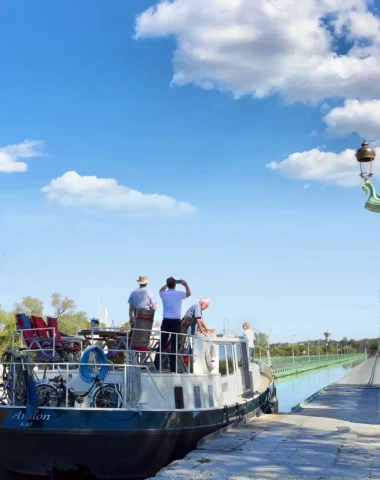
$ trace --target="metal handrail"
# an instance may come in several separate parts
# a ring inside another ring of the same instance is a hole
[[[31,370],[37,385],[42,384],[50,385],[50,383],[47,379],[46,375],[47,367],[51,368],[49,372],[58,370],[58,374],[62,375],[64,373],[60,370],[65,370],[65,378],[66,390],[65,407],[55,407],[43,406],[44,410],[46,408],[78,408],[76,407],[69,407],[68,402],[69,401],[68,392],[70,376],[73,372],[70,368],[70,364],[62,362],[49,362],[45,363],[37,362],[31,362],[29,363],[25,363]],[[119,365],[115,365],[111,363],[95,363],[81,363],[82,366],[87,366],[99,368],[105,366],[110,367],[111,372],[120,371],[123,367],[123,382],[121,382],[123,386],[123,400],[124,408],[131,409],[129,405],[127,408],[126,396],[127,388],[127,368],[136,368],[140,370],[148,370],[148,367],[144,365],[129,364]],[[16,373],[16,366],[20,366],[21,362],[5,362],[1,365],[13,367],[13,389],[14,391],[17,378]],[[38,378],[36,372],[34,371],[36,367],[41,367],[45,367],[44,375],[42,379]],[[20,407],[25,407],[25,405],[19,405],[14,402],[10,405]],[[108,383],[107,381],[99,381],[99,386]],[[8,405],[0,405],[0,408],[8,408]]]
[[[358,355],[364,355],[364,353],[361,354],[357,353],[343,353],[345,354],[324,355],[326,354],[321,355],[299,356],[294,356],[294,363],[292,356],[279,356],[271,357],[271,361],[273,368],[277,366],[288,365],[292,365],[303,364],[324,362],[327,360],[334,360],[347,358]]]
[[[107,352],[119,353],[134,352],[143,355],[155,354],[161,355],[161,360],[163,356],[189,357],[189,368],[190,366],[190,362],[193,362],[194,355],[190,353],[189,348],[191,344],[189,339],[193,339],[196,336],[186,333],[177,333],[159,330],[155,330],[134,328],[130,328],[123,331],[118,332],[114,339],[125,339],[125,348],[115,348],[110,345],[104,345]],[[52,351],[56,354],[55,330],[52,326],[47,328],[33,329],[22,329],[26,331],[45,330],[49,328],[53,330],[53,338],[41,340],[53,340],[53,348],[45,347],[47,348],[41,346],[41,349],[29,348],[22,334],[22,331],[14,331],[13,333],[20,336],[20,348],[23,352],[36,353],[40,351],[45,352]],[[138,345],[135,349],[130,347],[129,336],[132,331],[141,331],[150,333],[149,345],[145,347],[150,349],[138,351]],[[187,345],[187,351],[180,353],[177,347],[177,352],[173,353],[162,349],[161,340],[161,334],[175,335],[176,339],[176,346],[180,345],[181,337],[184,337],[181,345]],[[102,340],[101,338],[96,338],[96,332],[95,335],[90,336],[93,345]],[[162,360],[159,363],[159,372],[162,373]],[[178,373],[178,361],[176,361],[176,373]],[[190,370],[183,361],[188,374]],[[26,349],[22,347],[22,341],[26,345]],[[14,348],[14,339],[13,337],[12,348]],[[152,341],[157,343],[152,345]],[[53,362],[57,365],[59,362]],[[63,339],[61,343],[65,343]],[[47,362],[43,364],[49,364]]]
[[[267,360],[267,364],[270,366],[272,365],[270,353],[270,351],[268,348],[264,348],[258,345],[255,345],[254,349],[255,351],[255,357],[257,357],[256,354],[256,349],[259,349],[259,358],[261,362],[262,360],[262,351],[265,352],[264,358],[265,356]]]

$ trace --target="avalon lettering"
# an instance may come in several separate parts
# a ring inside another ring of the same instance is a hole
[[[20,412],[14,414],[11,418],[12,419],[23,420],[32,421],[36,420],[37,421],[43,420],[46,421],[50,420],[50,415],[48,414],[44,414],[38,413],[34,414],[28,418],[25,414],[20,411]],[[21,426],[31,426],[31,422],[29,425],[25,424],[26,425],[21,424]]]

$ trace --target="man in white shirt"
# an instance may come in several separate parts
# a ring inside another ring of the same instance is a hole
[[[139,288],[131,292],[128,302],[129,304],[129,315],[130,323],[133,324],[134,316],[137,309],[156,310],[157,306],[157,302],[155,296],[151,291],[147,289],[148,279],[147,275],[140,275],[137,282],[140,286]]]
[[[176,369],[176,360],[175,356],[177,349],[178,335],[171,335],[169,333],[181,333],[181,313],[182,301],[186,298],[191,296],[191,291],[186,281],[182,280],[176,280],[172,277],[167,279],[166,285],[160,289],[160,295],[163,305],[163,321],[161,327],[161,337],[160,344],[162,351],[166,347],[170,335],[170,337],[171,344],[170,367],[171,373],[175,373]],[[156,354],[155,363],[156,370],[159,370],[161,354]],[[186,292],[176,290],[176,284],[184,285]]]

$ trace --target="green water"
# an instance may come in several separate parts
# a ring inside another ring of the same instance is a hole
[[[319,390],[340,379],[350,372],[356,366],[365,360],[353,362],[312,370],[307,372],[276,379],[275,381],[279,403],[279,411],[283,413],[289,412],[291,408],[304,400]]]

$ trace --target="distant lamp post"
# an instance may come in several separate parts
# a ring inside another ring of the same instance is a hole
[[[226,333],[226,325],[229,324],[229,318],[224,318],[224,323],[223,330],[224,336]]]
[[[309,339],[308,342],[308,362],[310,362],[310,352]]]
[[[293,364],[295,363],[294,352],[294,343],[293,345],[295,334],[293,334],[292,337],[292,356]]]
[[[328,359],[328,345],[331,339],[331,332],[328,331],[328,326],[325,333],[324,331],[324,334],[326,342],[326,349],[327,361]]]
[[[320,343],[318,339],[318,348],[319,360],[320,362]]]
[[[269,329],[268,332],[268,354],[270,354],[270,336],[272,332],[272,329]]]

